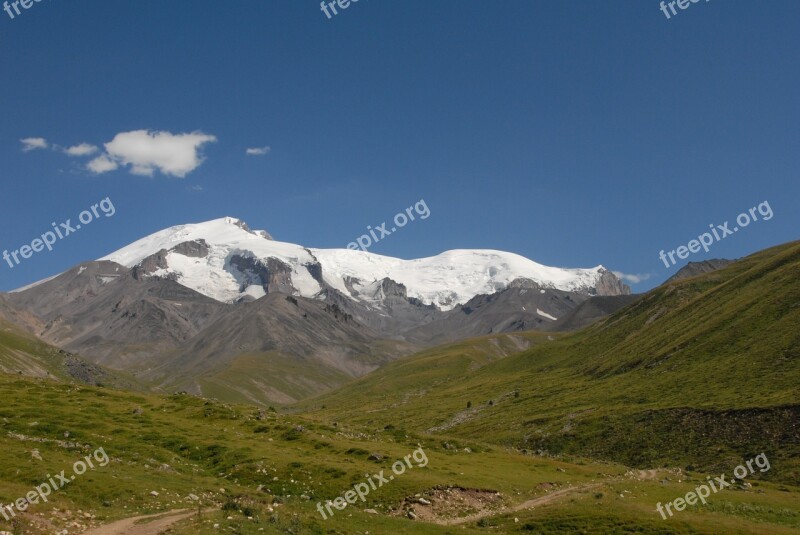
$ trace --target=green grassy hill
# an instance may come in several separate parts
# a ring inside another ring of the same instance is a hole
[[[739,487],[719,495],[705,507],[696,506],[665,522],[655,511],[655,503],[674,500],[704,481],[704,474],[688,475],[665,469],[651,474],[632,472],[620,464],[574,458],[555,458],[526,455],[480,441],[425,436],[390,428],[371,429],[340,422],[323,423],[243,405],[230,405],[185,395],[157,396],[0,375],[0,503],[9,504],[63,469],[68,480],[74,463],[102,447],[109,461],[86,472],[9,522],[0,517],[0,529],[15,533],[53,533],[63,528],[72,533],[116,519],[179,509],[201,512],[173,527],[171,533],[178,535],[222,533],[257,534],[384,534],[578,533],[597,534],[615,533],[708,534],[716,533],[785,534],[800,532],[800,489],[753,479],[751,488]],[[411,469],[375,489],[362,501],[323,520],[316,503],[332,500],[382,470],[389,477],[393,463],[422,447],[428,464],[413,460]],[[417,496],[429,499],[433,505],[412,504]],[[478,514],[459,525],[447,525],[461,517]],[[420,516],[416,521],[406,517],[410,507]]]
[[[581,332],[558,339],[546,339],[529,350],[470,371],[463,363],[472,357],[468,342],[441,348],[386,367],[338,391],[302,405],[317,417],[375,426],[400,422],[403,428],[418,432],[445,433],[465,438],[484,437],[494,443],[525,450],[608,459],[643,468],[675,466],[717,470],[736,465],[744,455],[766,452],[777,459],[770,478],[796,483],[800,480],[800,321],[800,243],[796,242],[755,254],[723,270],[659,287],[632,305]]]

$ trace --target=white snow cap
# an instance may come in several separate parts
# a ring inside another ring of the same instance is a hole
[[[405,260],[350,249],[310,249],[299,245],[271,240],[266,232],[244,230],[248,227],[238,218],[227,217],[202,223],[174,226],[141,239],[101,259],[133,267],[162,249],[169,250],[183,242],[205,240],[210,250],[205,258],[189,257],[173,251],[167,255],[168,268],[153,272],[154,276],[172,275],[181,284],[219,301],[232,302],[246,295],[259,298],[263,293],[256,288],[247,287],[242,291],[242,274],[229,262],[232,255],[255,258],[264,262],[269,258],[277,259],[292,267],[291,281],[299,296],[314,298],[323,288],[308,269],[308,265],[321,264],[324,283],[352,297],[345,280],[359,293],[372,294],[375,282],[388,278],[405,286],[409,296],[447,311],[479,294],[492,294],[507,287],[512,281],[519,278],[530,279],[545,287],[569,291],[577,291],[594,288],[604,269],[601,265],[591,269],[564,269],[545,266],[516,254],[492,250],[451,250],[429,258]],[[355,299],[366,300],[364,295]]]

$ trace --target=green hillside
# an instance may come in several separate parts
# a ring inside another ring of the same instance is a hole
[[[632,305],[579,333],[546,341],[529,350],[471,371],[464,367],[464,360],[474,358],[464,343],[437,349],[390,365],[335,392],[302,405],[324,420],[339,419],[373,426],[392,423],[417,432],[446,433],[466,438],[482,438],[521,450],[580,455],[617,461],[641,468],[673,466],[719,470],[737,464],[744,455],[766,452],[778,459],[768,477],[796,484],[800,479],[800,319],[800,243],[795,242],[750,256],[723,270],[657,288]]]
[[[78,382],[93,385],[104,385],[138,391],[142,388],[136,381],[124,374],[110,371],[77,356],[46,344],[31,334],[12,324],[0,319],[0,373],[22,375],[32,377],[47,378]]]
[[[51,494],[47,503],[38,503],[7,521],[0,517],[0,529],[15,533],[54,533],[62,528],[73,532],[126,517],[183,509],[198,512],[171,528],[175,535],[223,533],[256,534],[370,534],[613,533],[710,534],[714,533],[785,534],[800,532],[800,489],[752,479],[753,487],[726,491],[703,507],[694,507],[665,522],[655,511],[655,503],[674,500],[704,481],[704,474],[688,475],[669,470],[633,472],[618,464],[574,458],[555,458],[526,455],[479,441],[428,437],[394,429],[368,429],[343,422],[317,423],[298,416],[288,416],[245,405],[238,406],[182,395],[163,397],[0,375],[0,503],[11,503],[62,470],[69,479],[75,462],[102,449],[108,460]],[[421,448],[427,463],[412,461],[413,468],[371,491],[364,500],[323,520],[316,503],[332,500],[382,470],[389,476],[394,462]],[[415,521],[406,517],[410,507],[420,516]],[[417,496],[430,500],[431,505],[414,504]]]

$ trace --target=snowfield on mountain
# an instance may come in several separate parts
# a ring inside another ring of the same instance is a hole
[[[318,297],[325,284],[357,300],[368,303],[379,289],[378,283],[387,278],[405,286],[410,297],[443,310],[450,310],[478,295],[491,294],[504,289],[516,279],[532,280],[544,288],[603,295],[607,292],[597,290],[602,277],[611,275],[602,265],[588,269],[567,269],[545,266],[513,253],[490,250],[452,250],[427,258],[406,260],[346,249],[315,249],[273,240],[265,231],[251,231],[243,221],[230,216],[206,222],[171,227],[141,239],[103,258],[131,268],[162,252],[166,253],[157,268],[148,272],[147,276],[173,279],[180,284],[221,302],[233,302],[246,297],[259,298],[267,293],[263,275],[285,270],[293,294],[311,298]],[[177,246],[187,243],[196,244],[191,252]]]

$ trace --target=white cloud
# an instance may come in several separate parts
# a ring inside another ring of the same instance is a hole
[[[120,166],[129,166],[132,174],[143,176],[153,176],[155,171],[182,178],[199,167],[204,160],[200,154],[201,147],[218,139],[214,136],[199,132],[179,134],[173,134],[169,132],[153,132],[145,130],[118,133],[111,142],[104,144],[106,153],[89,163],[89,169],[98,174],[113,170]]]
[[[47,149],[49,146],[47,140],[43,138],[35,138],[25,138],[20,140],[23,145],[23,151],[28,152],[39,149]]]
[[[81,144],[70,147],[64,149],[64,153],[70,156],[87,156],[91,155],[95,153],[99,150],[97,146],[87,143],[81,143]]]
[[[622,280],[628,282],[632,284],[638,284],[651,278],[652,274],[626,274],[622,272],[617,271],[613,271],[614,275],[615,275]]]
[[[118,168],[118,164],[114,161],[104,154],[92,160],[87,164],[87,168],[91,171],[96,174],[100,174],[112,171]]]
[[[266,147],[254,148],[250,148],[246,149],[246,154],[249,156],[262,156],[271,153],[271,147],[265,146]]]

